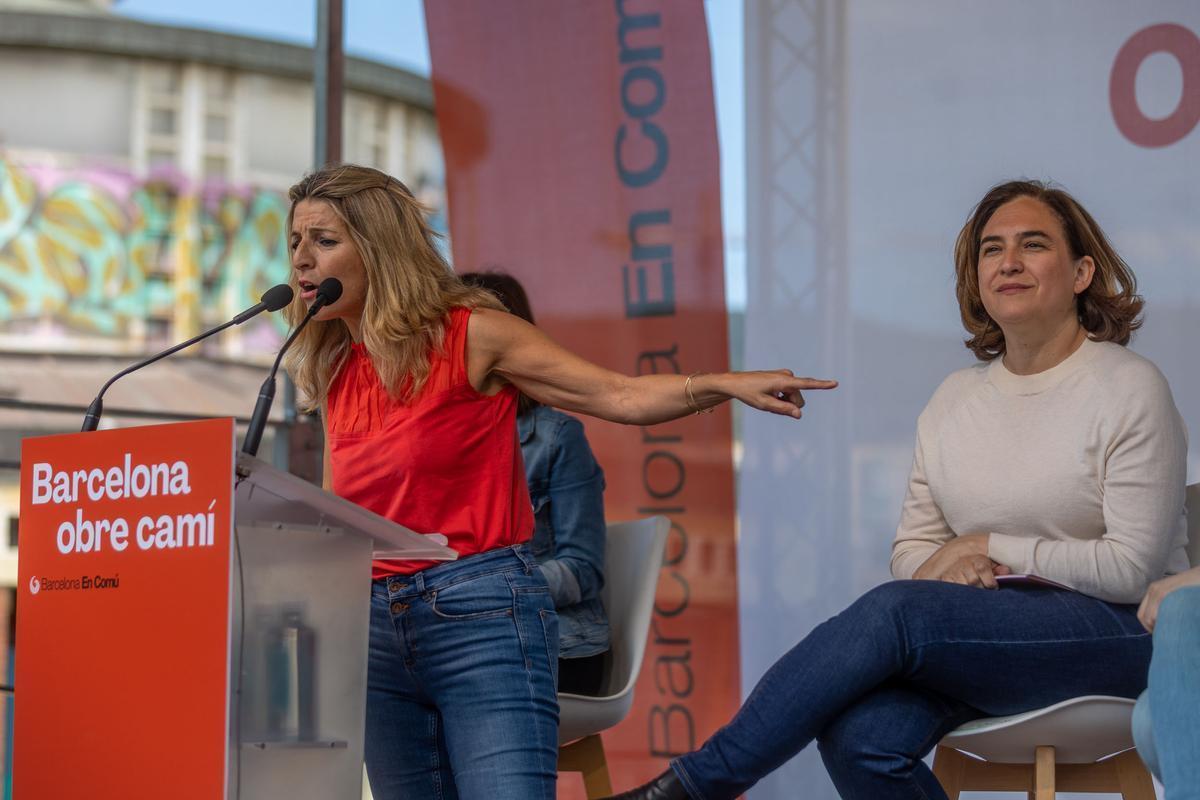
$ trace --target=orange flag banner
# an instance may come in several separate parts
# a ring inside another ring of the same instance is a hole
[[[728,369],[728,333],[723,274],[719,166],[707,28],[700,0],[622,0],[548,3],[541,0],[426,0],[437,119],[445,152],[452,249],[457,271],[505,270],[525,283],[539,325],[565,347],[603,366],[631,374],[719,371]],[[585,419],[588,437],[607,475],[607,516],[614,521],[663,513],[672,522],[634,708],[627,720],[603,735],[615,789],[655,775],[669,758],[693,748],[731,716],[739,701],[734,500],[731,417],[726,405],[715,412],[644,429]],[[577,776],[564,776],[561,796],[580,796]]]

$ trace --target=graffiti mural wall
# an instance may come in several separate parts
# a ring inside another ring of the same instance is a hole
[[[289,266],[285,244],[286,198],[279,192],[213,183],[195,184],[176,174],[157,174],[144,178],[105,168],[71,169],[25,164],[0,153],[0,350],[136,352],[189,337],[255,303],[266,288],[286,280]],[[238,358],[274,352],[286,328],[279,314],[258,319],[219,338],[212,353]]]

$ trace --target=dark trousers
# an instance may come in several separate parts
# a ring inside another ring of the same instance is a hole
[[[700,749],[671,763],[693,799],[735,798],[816,739],[827,768],[843,800],[944,800],[945,794],[922,759],[946,733],[969,719],[1022,712],[1081,695],[1100,694],[1134,698],[1145,687],[1152,640],[1136,619],[1136,606],[1114,605],[1070,591],[1026,586],[989,590],[933,581],[894,581],[871,590],[842,613],[821,624],[768,670],[732,721],[713,735]]]

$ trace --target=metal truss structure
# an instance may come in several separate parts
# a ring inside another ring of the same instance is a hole
[[[746,4],[747,224],[748,305],[746,311],[746,367],[787,367],[815,377],[851,378],[849,290],[846,257],[846,188],[845,11],[842,0],[751,0]],[[847,385],[829,402],[821,402],[800,424],[803,428],[781,435],[780,421],[749,413],[745,419],[745,453],[740,477],[739,500],[742,534],[739,547],[744,679],[751,684],[779,651],[769,640],[770,630],[755,621],[790,613],[803,631],[841,606],[838,567],[848,559],[850,407]],[[815,792],[812,797],[836,797],[812,748],[754,791],[756,797],[791,796],[798,780]]]

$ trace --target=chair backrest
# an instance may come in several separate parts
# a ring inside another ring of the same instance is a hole
[[[1186,498],[1185,505],[1186,509],[1188,538],[1187,551],[1189,562],[1193,567],[1200,566],[1200,483],[1186,486]]]
[[[611,661],[603,692],[607,696],[619,695],[631,688],[640,669],[646,646],[658,578],[670,522],[662,515],[634,521],[610,524],[607,528],[605,568],[605,583],[601,596],[609,620],[611,636]]]

